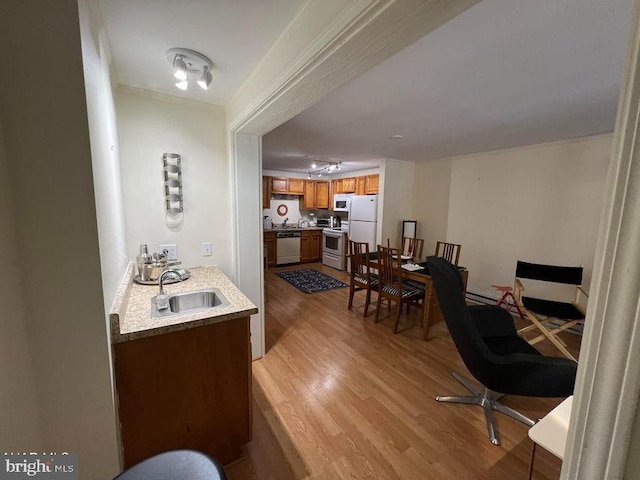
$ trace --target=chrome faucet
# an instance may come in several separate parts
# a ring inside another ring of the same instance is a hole
[[[169,304],[167,296],[164,292],[164,281],[166,276],[172,275],[179,280],[182,278],[178,271],[173,269],[165,269],[161,274],[159,278],[159,293],[156,298],[156,304],[159,311],[169,309]]]
[[[287,227],[287,223],[289,220],[289,219],[287,216],[284,220],[282,226],[283,224],[283,228],[286,228]]]

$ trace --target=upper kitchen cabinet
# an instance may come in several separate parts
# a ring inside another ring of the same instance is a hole
[[[316,191],[315,189],[315,204],[316,208],[323,209],[329,209],[329,182],[324,181],[315,182]]]
[[[305,179],[277,177],[271,177],[271,193],[303,195],[305,194]]]
[[[356,177],[356,195],[365,195],[366,193],[366,177]]]
[[[262,182],[262,198],[263,208],[266,209],[270,208],[271,192],[271,177],[263,177]]]
[[[271,177],[271,189],[272,193],[279,193],[288,194],[288,189],[289,179],[287,178]]]
[[[379,194],[379,177],[378,173],[373,175],[369,175],[365,177],[365,194]]]
[[[356,180],[355,176],[350,178],[345,178],[341,179],[341,192],[336,192],[339,193],[355,193],[356,191]]]
[[[305,179],[288,178],[288,194],[294,194],[305,195]]]
[[[304,203],[304,209],[329,209],[329,182],[323,181],[317,181],[305,180]]]

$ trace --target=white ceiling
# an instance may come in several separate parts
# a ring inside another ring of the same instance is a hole
[[[369,168],[371,160],[387,157],[418,161],[577,137],[611,131],[614,126],[619,88],[623,71],[632,0],[484,0],[411,46],[332,93],[325,99],[263,137],[263,165],[265,169],[303,172],[308,170],[307,154],[323,159],[341,159],[346,170]],[[403,140],[389,140],[394,133],[404,135]]]
[[[103,0],[99,0],[112,51],[118,83],[125,85],[221,105],[226,104],[245,80],[306,0]],[[165,59],[165,51],[173,47],[181,47],[195,50],[209,57],[214,62],[212,86],[206,91],[202,90],[192,81],[187,91],[183,92],[175,88],[171,64]]]

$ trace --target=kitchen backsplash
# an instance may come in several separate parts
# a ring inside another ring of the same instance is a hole
[[[336,213],[329,210],[300,210],[300,199],[293,200],[278,198],[272,198],[270,202],[270,209],[263,209],[263,216],[269,216],[274,224],[281,224],[285,218],[289,218],[288,224],[297,224],[299,219],[303,221],[314,221],[319,218],[328,218]],[[286,206],[287,213],[282,216],[278,214],[278,207],[281,205]],[[346,212],[339,212],[342,219],[346,221],[347,217]]]

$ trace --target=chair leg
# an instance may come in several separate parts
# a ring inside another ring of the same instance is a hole
[[[482,406],[484,411],[489,437],[492,444],[496,445],[500,445],[500,439],[495,424],[492,410],[496,410],[509,416],[521,422],[530,427],[534,425],[535,422],[519,412],[500,403],[497,399],[504,395],[485,388],[481,389],[469,380],[454,372],[451,375],[462,384],[473,396],[436,396],[435,399],[439,402],[469,404]]]
[[[377,300],[377,305],[375,314],[374,323],[377,323],[379,320],[379,315],[381,304],[382,296],[379,292]]]
[[[543,335],[549,339],[563,354],[566,357],[575,361],[576,360],[561,343],[556,336],[551,333],[536,317],[527,310],[523,311],[527,317],[532,323],[536,325]]]
[[[368,310],[371,299],[371,288],[367,288],[366,290],[366,294],[365,305],[364,310],[363,317],[366,317],[368,314]]]
[[[352,309],[353,304],[353,300],[355,291],[355,287],[353,283],[351,283],[350,286],[349,298],[348,305],[348,309]]]
[[[394,328],[393,333],[396,334],[398,333],[399,322],[402,311],[403,304],[401,300],[398,300],[398,302],[396,310],[396,315]]]

